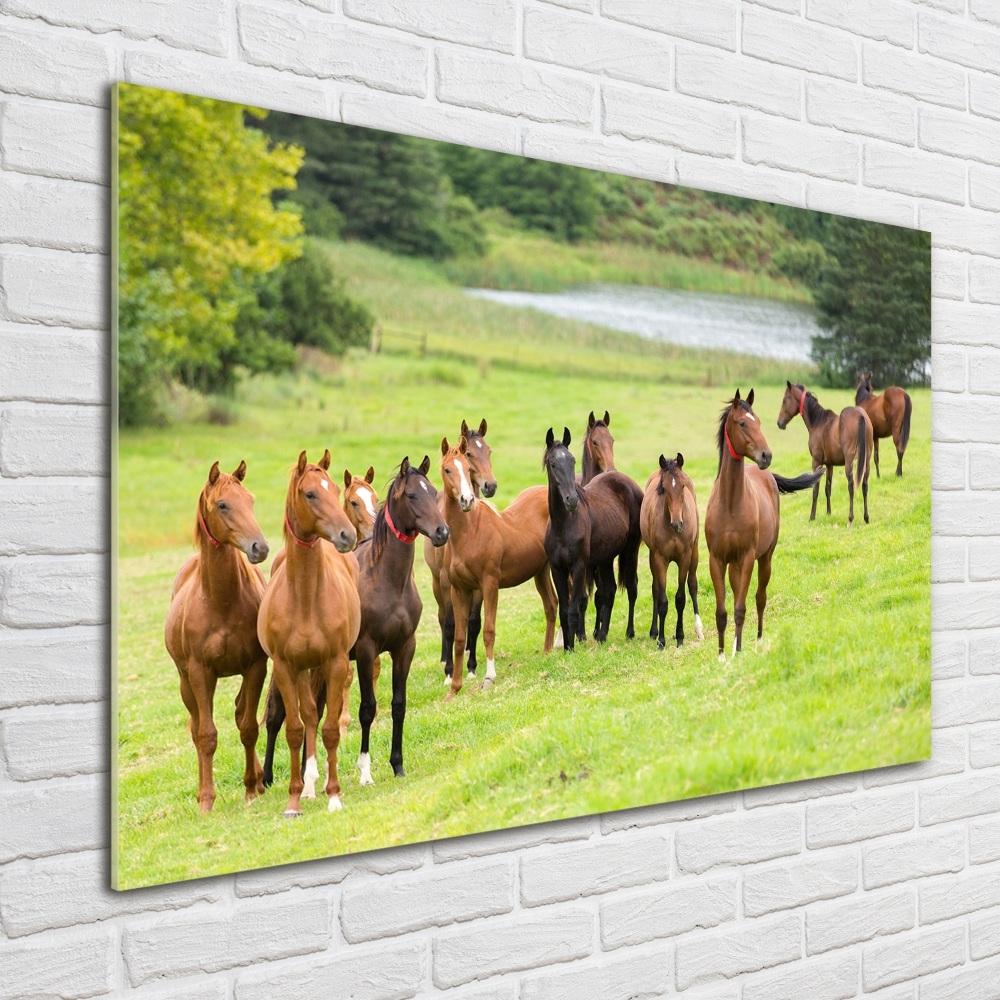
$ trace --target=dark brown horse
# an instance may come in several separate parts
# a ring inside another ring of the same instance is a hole
[[[665,621],[668,604],[666,593],[666,578],[669,565],[674,562],[678,568],[678,586],[675,598],[677,617],[675,636],[678,647],[684,643],[683,614],[685,606],[685,582],[693,604],[695,633],[698,640],[703,639],[703,628],[698,608],[698,586],[697,577],[699,530],[699,516],[693,482],[683,470],[684,457],[678,452],[675,459],[667,459],[661,453],[658,470],[648,478],[642,502],[640,522],[643,540],[649,548],[649,562],[652,580],[653,616],[649,635],[657,639],[660,650],[665,647]]]
[[[597,475],[602,472],[615,470],[613,449],[614,439],[609,430],[610,414],[606,409],[603,419],[596,419],[593,411],[589,413],[587,430],[584,440],[582,452],[582,473],[580,479],[581,485],[586,485]]]
[[[767,471],[773,458],[756,417],[752,410],[754,392],[752,388],[744,402],[738,390],[720,414],[717,433],[719,467],[706,512],[705,532],[716,603],[716,618],[720,660],[724,660],[727,617],[725,602],[725,579],[727,571],[734,596],[735,654],[742,649],[742,633],[746,612],[746,599],[755,560],[758,568],[756,599],[758,624],[757,639],[761,639],[773,554],[779,538],[779,494],[796,492],[818,483],[823,471],[806,474],[790,480]],[[745,466],[744,458],[750,458],[757,464]]]
[[[441,472],[445,499],[443,513],[452,535],[445,549],[445,569],[450,583],[455,623],[454,668],[447,700],[451,700],[461,690],[467,627],[473,595],[479,590],[483,596],[484,618],[483,635],[487,658],[487,674],[482,688],[487,689],[496,681],[494,650],[498,593],[501,588],[514,587],[532,578],[541,597],[546,620],[544,651],[552,649],[557,606],[544,547],[544,536],[548,518],[545,486],[526,489],[501,513],[475,497],[471,481],[468,439],[464,434],[453,448],[442,439]]]
[[[891,436],[897,453],[897,476],[902,477],[902,461],[909,439],[912,408],[911,398],[902,388],[895,386],[887,387],[881,395],[874,395],[871,382],[871,375],[861,374],[856,393],[856,404],[864,409],[872,423],[874,438],[874,460],[877,477],[879,477],[879,439]]]
[[[265,559],[269,549],[253,514],[253,497],[243,486],[247,465],[243,460],[231,476],[221,472],[217,461],[212,466],[198,500],[194,537],[198,552],[185,562],[175,580],[165,628],[165,645],[179,673],[182,699],[189,713],[189,732],[197,752],[199,773],[197,799],[202,812],[211,812],[216,796],[213,779],[213,759],[218,740],[213,718],[214,696],[218,678],[239,675],[243,678],[236,700],[236,722],[245,752],[244,792],[247,802],[264,791],[261,766],[255,751],[258,733],[257,711],[268,658],[257,637],[257,617],[265,586],[264,577],[256,565]]]
[[[868,492],[873,436],[871,421],[863,409],[855,406],[846,407],[839,414],[822,406],[812,392],[807,392],[803,386],[786,381],[786,388],[777,422],[779,428],[784,429],[793,417],[800,414],[808,432],[808,445],[815,470],[826,467],[826,489],[827,515],[831,514],[832,475],[834,466],[844,466],[849,490],[849,524],[854,523],[855,459],[857,463],[856,480],[862,491],[865,523],[869,523]],[[810,520],[815,519],[819,488],[818,480],[814,488]]]
[[[552,428],[547,432],[543,464],[547,474],[547,497],[549,518],[544,542],[559,603],[560,622],[565,650],[573,651],[576,638],[585,639],[584,618],[586,607],[588,573],[593,573],[596,588],[595,605],[597,615],[594,636],[601,643],[607,638],[616,590],[614,560],[618,557],[618,585],[626,589],[629,601],[627,638],[634,638],[634,609],[637,593],[637,572],[642,492],[630,478],[616,471],[602,472],[584,487],[575,482],[575,459],[568,449],[572,437],[566,427],[561,441],[556,440]]]
[[[341,809],[337,762],[342,704],[349,679],[349,654],[359,634],[361,614],[358,590],[358,562],[353,553],[357,534],[339,502],[339,489],[329,476],[330,454],[327,450],[318,464],[309,464],[303,450],[291,475],[285,506],[283,558],[276,560],[258,615],[258,636],[274,665],[273,680],[288,711],[286,730],[291,770],[286,818],[301,815],[300,797],[313,794],[318,774],[315,754],[318,713],[312,686],[312,673],[320,672],[326,687],[326,717],[321,733],[327,753],[327,792],[329,812]],[[307,762],[304,781],[299,762],[304,738],[306,744]]]

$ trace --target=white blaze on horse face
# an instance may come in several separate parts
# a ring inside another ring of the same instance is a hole
[[[474,496],[470,481],[466,474],[466,469],[465,464],[461,461],[456,461],[456,468],[458,469],[460,478],[460,499],[469,498]]]
[[[329,483],[327,480],[323,479],[322,481],[321,479],[321,485],[324,490],[329,490]]]
[[[672,488],[675,488],[676,486],[676,480],[673,478],[672,477],[671,484]]]
[[[483,448],[483,444],[482,442],[477,440],[475,443],[476,443],[477,447],[481,449]]]
[[[746,414],[746,418],[752,421],[756,420],[755,416],[751,413],[747,412]]]
[[[303,778],[304,782],[304,787],[300,798],[313,799],[316,797],[315,788],[319,775],[316,757],[311,755],[306,762],[306,766]]]
[[[373,504],[373,494],[371,490],[360,487],[357,490],[357,494],[361,499],[369,515],[374,519],[376,516],[376,511]]]
[[[357,767],[360,772],[360,777],[359,782],[361,786],[371,785],[375,783],[371,775],[370,766],[370,755],[367,753],[361,753],[358,758]]]

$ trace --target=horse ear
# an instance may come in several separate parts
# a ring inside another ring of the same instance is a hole
[[[487,422],[485,418],[483,418],[480,425],[479,429],[479,433],[481,437],[485,437],[487,430]]]
[[[220,472],[219,462],[217,461],[213,463],[208,475],[208,483],[213,486],[217,481],[221,473]]]
[[[430,464],[431,464],[429,456],[425,455],[421,464],[419,468],[420,473],[426,476],[430,469]]]
[[[550,427],[547,432],[546,437],[546,448],[551,448],[554,442],[554,432],[552,427]]]
[[[346,488],[350,487],[352,480],[351,474],[347,468],[345,468],[344,473],[344,483]]]
[[[365,476],[365,480],[369,485],[373,482],[375,475],[375,471],[373,466],[369,466]]]
[[[460,453],[464,455],[468,453],[468,438],[464,435],[460,438],[459,445],[459,449]]]
[[[442,456],[446,455],[450,449],[447,437],[443,437],[441,444],[441,452]]]
[[[329,467],[331,463],[331,456],[329,450],[325,448],[324,454],[322,458],[318,464],[324,471],[328,471]]]
[[[469,430],[468,424],[464,418],[461,427],[461,433],[463,436],[467,434]]]
[[[400,465],[400,470],[399,475],[404,478],[408,472],[410,468],[408,456],[405,456],[402,461]]]
[[[740,401],[741,397],[739,388],[738,387],[735,393],[734,402],[734,403],[738,403]]]
[[[588,419],[588,429],[592,429],[595,425],[596,421],[594,411],[590,411]]]
[[[748,406],[752,407],[754,399],[754,389],[752,388],[749,392],[746,401]]]
[[[664,455],[661,453],[659,460],[659,466],[661,470],[666,470],[667,461]]]
[[[564,427],[564,432],[562,440],[563,446],[568,448],[571,442],[571,435],[570,431],[568,427]]]
[[[610,427],[610,416],[609,411],[606,410],[604,416],[604,422],[606,426]]]
[[[238,481],[242,482],[246,476],[247,466],[245,460],[241,460],[240,464],[234,472],[233,475]]]
[[[304,449],[299,456],[297,466],[297,471],[300,476],[304,472],[307,464],[306,452]]]
[[[678,452],[675,459],[675,463],[679,470],[683,468],[684,460],[682,453]]]
[[[791,390],[792,386],[791,381],[786,379],[786,387]]]

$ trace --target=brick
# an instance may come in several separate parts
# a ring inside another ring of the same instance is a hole
[[[0,322],[0,353],[5,361],[0,368],[0,400],[14,400],[67,403],[100,403],[108,398],[108,363],[106,337],[89,332],[49,329]]]
[[[669,46],[666,39],[644,32],[638,32],[591,18],[577,18],[547,9],[528,9],[524,17],[524,54],[527,58],[582,71],[592,75],[633,82],[670,90],[671,72]]]
[[[665,995],[669,990],[669,952],[664,950],[654,951],[644,949],[639,953],[607,960],[599,964],[588,963],[565,971],[528,976],[521,980],[520,993],[521,1000],[577,1000],[582,997],[599,997],[603,1000],[637,1000]]]
[[[576,130],[526,125],[521,130],[522,152],[525,156],[568,163],[588,168],[616,172],[668,182],[672,180],[670,152],[661,145],[650,142],[631,142]]]
[[[877,844],[867,845],[863,848],[863,885],[865,889],[879,888],[900,882],[937,874],[960,871],[964,866],[966,853],[964,830],[919,835],[919,836]]]
[[[974,114],[1000,120],[1000,81],[994,77],[980,76],[970,72],[969,77],[969,109]]]
[[[594,8],[595,0],[540,0],[543,2],[564,8],[588,12],[592,12]]]
[[[349,997],[353,1000],[406,1000],[416,995],[423,983],[424,944],[414,944],[394,947],[385,944],[374,950],[355,949],[337,950],[321,957],[243,973],[236,978],[234,994],[235,1000],[273,1000],[277,997],[294,997],[298,1000],[328,1000],[332,997]]]
[[[863,783],[865,787],[880,787],[897,783],[917,781],[962,772],[965,768],[965,743],[963,734],[957,731],[937,730],[932,733],[932,756],[928,760],[864,772]],[[965,672],[965,648],[963,643],[957,656],[961,674]],[[934,637],[935,659],[940,642],[936,633]]]
[[[793,72],[705,49],[690,49],[678,48],[676,56],[676,87],[679,92],[721,103],[742,105],[773,114],[795,119],[800,118],[801,102],[801,85],[797,75]]]
[[[746,55],[798,69],[851,81],[857,80],[857,50],[855,41],[827,28],[749,8],[744,10],[742,22],[742,53]]]
[[[728,110],[708,108],[697,102],[670,101],[661,97],[652,98],[640,93],[605,86],[602,93],[603,131],[607,134],[624,136],[629,139],[648,139],[681,149],[716,156],[734,156],[736,149],[736,115]]]
[[[1000,571],[1000,541],[994,540],[978,540],[970,547],[969,562],[969,579],[974,582],[979,581],[987,581],[995,579]]]
[[[970,472],[970,489],[1000,489],[1000,450],[989,447],[975,447],[970,450],[969,456]]]
[[[43,712],[25,711],[0,719],[0,743],[3,747],[9,775],[17,782],[95,773],[107,770],[109,735],[104,723],[106,713],[105,706],[91,705]]]
[[[862,53],[862,81],[866,86],[893,91],[929,103],[963,110],[966,105],[965,74],[957,68],[941,63],[934,63],[915,55],[883,49],[865,42]]]
[[[842,131],[857,133],[912,146],[916,138],[915,116],[912,105],[904,100],[858,87],[821,79],[808,79],[806,86],[806,112],[808,120],[814,124],[832,127]]]
[[[806,840],[810,849],[862,841],[892,833],[904,832],[913,828],[915,821],[915,795],[909,790],[884,794],[880,796],[858,795],[836,801],[808,804],[806,812]]]
[[[827,778],[815,779],[753,789],[747,789],[742,794],[746,809],[770,805],[805,801],[829,795],[841,794],[856,791],[858,787],[857,775],[837,775]]]
[[[344,14],[349,18],[387,26],[425,37],[508,53],[514,53],[517,15],[517,9],[514,0],[466,0],[461,4],[429,4],[421,0],[343,0]]]
[[[527,63],[481,56],[454,50],[440,49],[436,57],[436,94],[444,104],[457,105],[545,122],[567,124],[589,124],[592,120],[594,87],[591,82],[536,67]]]
[[[55,631],[49,630],[34,632],[0,630],[0,708],[28,705],[84,702],[100,700],[109,696],[107,669],[109,653],[105,628],[80,628]]]
[[[832,184],[810,180],[806,187],[806,203],[810,209],[911,228],[914,224],[914,204],[901,197],[895,198],[881,191],[870,190],[855,184]]]
[[[92,778],[66,780],[52,780],[41,786],[19,787],[7,785],[0,791],[0,808],[5,821],[0,827],[0,865],[19,858],[38,858],[70,851],[92,850],[102,846],[106,837],[105,820],[105,798]]]
[[[487,856],[547,844],[552,844],[588,838],[593,830],[589,817],[555,823],[541,824],[482,834],[435,841],[432,845],[434,861],[441,862],[460,860],[471,857]]]
[[[817,134],[816,130],[807,126],[745,116],[743,120],[743,157],[745,161],[841,181],[853,181],[858,178],[859,148],[855,139],[833,134]]]
[[[746,983],[743,989],[743,1000],[799,1000],[804,997],[814,1000],[847,1000],[856,996],[857,984],[860,968],[858,955],[846,955],[832,959],[797,964],[789,969],[756,977]]]
[[[130,991],[128,1000],[228,1000],[227,984],[219,979],[198,984],[180,986],[175,984],[169,989],[151,988]]]
[[[854,892],[858,886],[858,857],[856,851],[838,851],[799,861],[753,869],[744,876],[743,891],[743,911],[746,916],[755,917],[782,910],[803,906],[809,903],[834,898]]]
[[[936,787],[920,789],[920,824],[924,826],[1000,811],[1000,783],[993,774],[949,781]]]
[[[330,99],[324,84],[270,68],[249,66],[226,59],[187,56],[176,51],[143,49],[126,50],[124,56],[125,78],[129,83],[198,94],[216,99],[317,117],[327,117]]]
[[[0,941],[0,966],[5,971],[0,986],[0,995],[6,1000],[41,1000],[46,997],[57,997],[72,1000],[106,994],[111,990],[114,971],[114,943],[112,929],[105,929],[98,933],[90,933],[14,943]]]
[[[100,475],[107,468],[106,435],[107,410],[101,407],[52,406],[44,404],[17,404],[6,407],[0,415],[0,469],[4,476],[14,477],[34,475],[67,476]]]
[[[300,75],[357,82],[388,92],[425,96],[427,88],[428,50],[423,46],[353,28],[333,20],[286,11],[241,4],[238,11],[239,39],[244,56],[251,64],[289,70]]]
[[[802,0],[749,0],[747,1],[763,7],[787,13],[800,14],[801,12]]]
[[[936,599],[932,609],[932,623],[935,630],[939,628],[984,628],[1000,626],[1000,617],[991,606],[997,596],[997,589],[991,584],[953,585],[942,589],[940,599]],[[932,723],[935,727],[952,724],[942,721],[945,717],[937,707],[937,694],[932,705]],[[988,721],[980,718],[974,721]]]
[[[871,944],[864,947],[862,958],[862,981],[865,991],[871,991],[920,977],[962,963],[965,959],[965,927],[951,927],[895,938],[888,942]]]
[[[221,898],[222,886],[218,880],[201,880],[121,893],[112,892],[107,885],[108,856],[106,852],[83,852],[64,857],[11,864],[0,870],[0,913],[3,929],[11,939],[53,928],[76,927],[128,914],[184,908],[198,902],[213,902]]]
[[[113,78],[113,53],[107,46],[96,41],[62,35],[54,46],[51,32],[22,31],[11,28],[6,21],[0,36],[0,91],[53,100],[87,104],[102,107],[108,107],[108,86]]]
[[[492,921],[487,924],[436,936],[433,945],[433,982],[441,989],[453,987],[494,975],[561,963],[588,956],[592,950],[594,918],[590,911],[571,908],[558,910],[539,917],[520,915],[514,920]]]
[[[955,249],[1000,259],[1000,228],[994,213],[930,203],[921,205],[919,209],[919,228],[932,232],[932,246]]]
[[[969,282],[969,301],[1000,305],[1000,261],[995,261],[974,257],[969,260],[968,270]]]
[[[691,820],[735,811],[738,796],[734,794],[703,797],[608,813],[601,816],[601,831],[606,834],[615,831],[652,826],[687,822]]]
[[[237,897],[268,895],[287,891],[293,888],[308,888],[338,884],[352,876],[383,875],[420,868],[426,862],[427,850],[426,845],[410,845],[402,847],[324,859],[307,863],[239,873],[235,880],[235,893]]]
[[[444,107],[420,104],[408,99],[359,92],[344,94],[341,103],[341,118],[345,122],[366,127],[418,135],[426,138],[475,146],[479,148],[511,153],[516,150],[517,125],[507,118],[499,119],[479,113]]]
[[[935,343],[954,343],[995,348],[996,344],[987,335],[987,330],[996,323],[998,311],[992,307],[952,302],[936,301],[932,303],[932,318],[934,326]]]
[[[932,583],[962,583],[966,581],[966,542],[960,539],[944,538],[932,538]]]
[[[602,0],[601,12],[604,17],[628,23],[681,38],[734,51],[736,47],[737,21],[737,4],[720,0],[704,0],[695,5],[679,0]]]
[[[987,726],[971,732],[969,736],[969,763],[972,768],[987,768],[1000,767],[1000,726]]]
[[[520,860],[520,897],[523,906],[533,906],[669,879],[671,860],[669,838],[652,836],[607,839],[567,848],[548,848],[525,855]]]
[[[217,972],[253,962],[271,961],[325,950],[331,944],[332,930],[329,902],[325,899],[297,899],[293,904],[280,905],[273,902],[240,904],[231,912],[219,916],[211,911],[161,919],[147,924],[127,926],[123,935],[123,952],[128,980],[133,987],[155,978]]]
[[[932,264],[931,289],[933,297],[964,300],[966,291],[966,255],[944,251],[938,251],[933,256]],[[936,390],[942,388],[932,381]]]
[[[995,911],[969,921],[969,953],[972,959],[980,960],[992,957],[1000,953],[1000,915]]]
[[[912,889],[899,889],[884,893],[866,893],[834,905],[811,909],[806,914],[806,952],[813,955],[850,946],[876,937],[895,934],[912,929],[915,925],[915,898]]]
[[[132,0],[125,4],[109,4],[104,0],[3,0],[2,12],[18,16],[43,19],[46,23],[81,28],[93,33],[120,31],[127,37],[141,40],[156,39],[171,45],[218,55],[225,55],[228,49],[225,13],[214,0],[177,0],[169,5],[153,0]]]
[[[380,938],[416,930],[510,912],[515,905],[514,866],[510,860],[503,860],[493,863],[478,862],[474,868],[448,866],[442,871],[424,872],[411,876],[395,876],[345,887],[341,902],[341,925],[345,939],[352,943]]]
[[[968,348],[959,347],[938,346],[932,351],[932,381],[936,392],[950,392],[961,393],[967,390],[968,384]]]
[[[0,105],[0,164],[9,171],[104,184],[108,183],[106,152],[110,144],[107,115],[94,109],[61,105],[48,102],[8,102]]]
[[[1000,1000],[1000,986],[995,965],[981,966],[968,966],[920,982],[920,1000],[968,1000],[974,996],[977,1000]]]
[[[1000,685],[995,678],[954,681],[937,685],[934,692],[932,712],[935,727],[960,726],[1000,720]]]
[[[1000,672],[1000,634],[981,633],[970,637],[969,664],[969,673],[974,674],[994,674]]]
[[[901,3],[892,3],[885,0],[806,0],[806,18],[835,27],[878,41],[883,41],[908,49],[913,47],[916,18],[911,8]]]
[[[996,0],[969,0],[969,12],[973,18],[996,26],[1000,26],[1000,3]]]
[[[981,167],[975,164],[969,164],[969,201],[972,206],[992,212],[1000,212],[1000,171],[994,170],[987,167]]]
[[[946,110],[934,108],[921,108],[919,112],[919,143],[922,148],[955,157],[963,161],[974,160],[993,165],[1000,164],[1000,127]]]
[[[940,453],[950,460],[951,464],[947,469],[939,469],[932,471],[932,490],[963,490],[968,488],[966,472],[968,464],[967,450],[961,445],[947,445],[942,443],[936,446],[942,449]],[[935,461],[935,465],[941,464]]]
[[[720,865],[736,865],[749,864],[797,854],[801,851],[802,817],[791,809],[764,813],[743,813],[677,828],[675,835],[675,847],[679,869],[686,873],[701,873]]]
[[[874,144],[866,144],[864,154],[863,181],[867,186],[903,193],[922,198],[931,198],[956,204],[965,204],[965,167],[963,162],[943,157],[911,152]]]
[[[620,894],[611,897],[601,903],[601,940],[605,951],[640,944],[659,938],[670,938],[698,929],[708,929],[736,918],[737,882],[734,875],[660,886],[654,891],[626,895]]]
[[[954,918],[977,911],[1000,906],[1000,872],[977,872],[933,879],[921,884],[918,891],[920,924],[926,925]]]
[[[688,153],[677,155],[675,166],[678,182],[706,190],[711,190],[780,203],[795,204],[802,202],[802,183],[799,178],[737,163]]]
[[[10,321],[92,329],[106,328],[110,322],[108,297],[109,279],[107,258],[95,254],[13,250],[0,253],[0,288],[5,299],[0,306]]]
[[[936,56],[949,62],[992,73],[1000,73],[1000,49],[997,45],[996,33],[988,29],[977,27],[953,18],[943,18],[929,14],[921,14],[919,20],[919,30],[918,47],[920,52]]]
[[[794,960],[801,956],[802,918],[798,916],[790,916],[777,920],[756,920],[744,922],[737,930],[719,932],[682,939],[676,945],[676,978],[678,988],[683,991],[693,986],[712,982],[719,979],[729,979]]]
[[[0,591],[0,624],[17,628],[104,624],[108,621],[108,597],[105,587],[107,576],[107,557],[83,556],[18,558],[3,573]]]
[[[37,554],[67,554],[108,550],[107,527],[104,516],[107,500],[107,488],[100,480],[81,483],[52,483],[30,479],[21,481],[0,480],[0,523],[4,523],[4,531],[0,541],[0,555]]]

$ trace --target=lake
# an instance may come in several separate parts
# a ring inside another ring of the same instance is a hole
[[[515,307],[528,307],[560,317],[584,321],[635,334],[653,340],[694,347],[723,349],[757,356],[809,362],[812,337],[819,332],[811,306],[748,297],[662,289],[653,287],[603,284],[577,288],[564,292],[552,294],[486,289],[465,289],[468,295]]]

